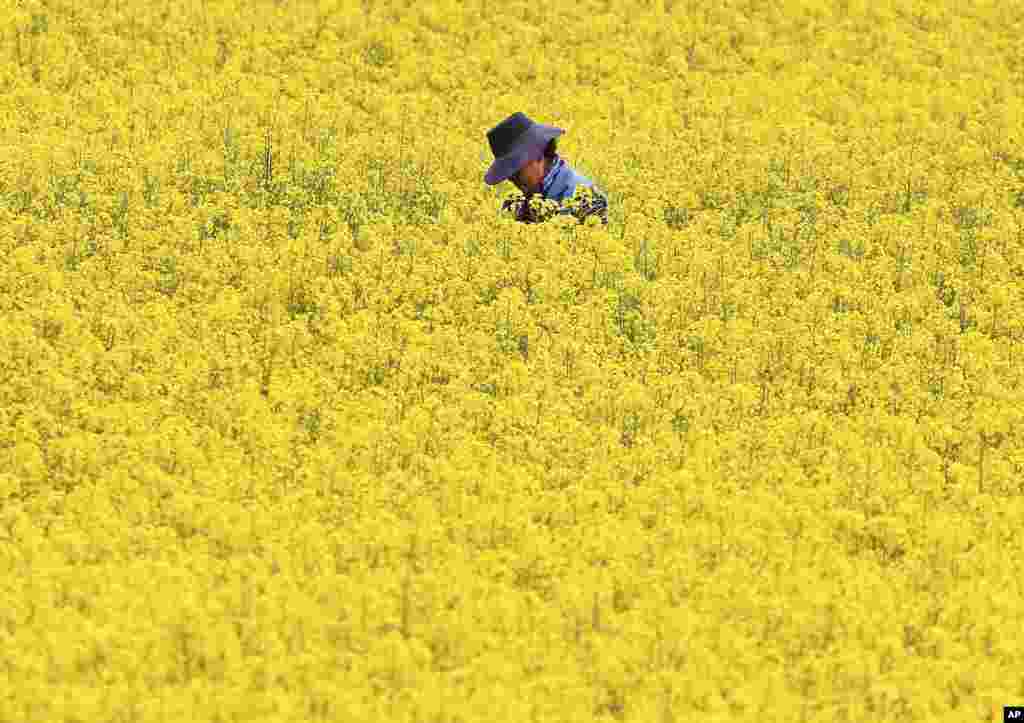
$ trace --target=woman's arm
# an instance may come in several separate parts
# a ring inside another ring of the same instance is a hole
[[[583,223],[591,216],[597,217],[603,225],[607,225],[608,200],[605,194],[595,187],[589,186],[585,191],[572,199],[566,210],[578,219],[579,223]]]

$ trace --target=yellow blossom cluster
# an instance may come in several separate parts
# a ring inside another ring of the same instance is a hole
[[[0,721],[786,721],[985,721],[1024,699],[1021,645],[1024,494],[1024,189],[1022,17],[1015,3],[845,0],[492,2],[478,0],[9,0],[0,14]],[[505,189],[485,187],[486,131],[515,110],[566,129],[558,153],[608,194],[608,223],[519,224],[499,212]]]

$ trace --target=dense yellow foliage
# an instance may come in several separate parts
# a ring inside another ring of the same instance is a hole
[[[1024,179],[1022,17],[1015,2],[620,2],[254,0],[11,0],[0,12],[0,721],[920,721],[991,720],[1004,704],[1024,702],[1022,560]],[[497,215],[502,189],[485,188],[486,130],[516,109],[568,130],[559,150],[610,194],[608,228],[556,223],[525,227]]]

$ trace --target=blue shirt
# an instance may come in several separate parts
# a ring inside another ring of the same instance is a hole
[[[571,198],[579,185],[590,188],[594,191],[594,201],[586,215],[598,214],[604,224],[607,224],[607,197],[597,188],[592,180],[576,171],[567,164],[565,160],[556,154],[554,161],[543,179],[540,194],[543,198],[560,203]],[[521,209],[506,203],[502,209],[515,211],[518,220],[529,221],[528,214],[525,208]],[[557,212],[558,214],[573,215],[573,209],[569,207],[562,207]]]
[[[586,187],[593,187],[593,181],[572,169],[560,156],[556,155],[551,167],[543,178],[541,193],[543,197],[560,202],[571,197],[575,191],[576,186],[581,184]]]

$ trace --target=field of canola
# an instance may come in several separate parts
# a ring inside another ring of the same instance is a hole
[[[1024,429],[1024,144],[1024,21],[1012,2],[758,2],[214,0],[12,0],[0,10],[0,722],[311,721],[453,723],[543,721],[990,721],[1024,698]],[[608,228],[551,223],[529,227],[498,216],[502,190],[484,187],[488,129],[514,110],[567,129],[559,151],[610,194]]]

